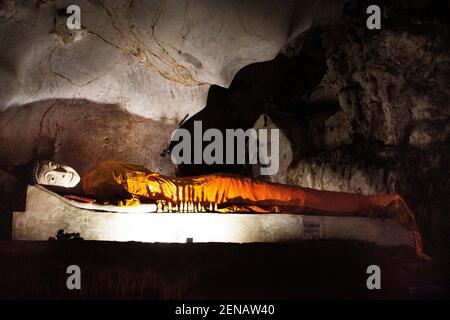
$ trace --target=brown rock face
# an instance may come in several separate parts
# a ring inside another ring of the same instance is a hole
[[[388,145],[398,145],[406,142],[416,126],[421,126],[425,123],[438,130],[444,129],[450,113],[449,108],[450,93],[448,89],[450,78],[450,57],[443,41],[439,47],[429,45],[435,41],[436,34],[432,33],[416,35],[396,30],[382,30],[379,34],[358,36],[357,29],[350,29],[343,34],[328,30],[325,34],[325,45],[331,50],[327,62],[329,69],[324,81],[325,87],[336,94],[349,122],[353,123],[355,133],[382,141]],[[443,142],[441,137],[436,142]]]
[[[85,100],[70,100],[58,99],[33,103],[19,107],[11,108],[1,114],[0,121],[0,147],[2,151],[0,158],[0,164],[16,166],[23,164],[33,159],[50,159],[70,165],[82,174],[104,160],[113,159],[134,163],[139,163],[160,172],[164,172],[169,175],[174,175],[174,167],[164,150],[168,147],[171,134],[176,127],[170,119],[146,119],[139,116],[133,115],[116,105],[101,104]]]
[[[416,213],[425,232],[431,238],[437,239],[440,229],[444,235],[450,226],[448,192],[450,184],[449,173],[450,154],[449,143],[450,89],[449,25],[444,12],[450,12],[446,3],[425,1],[420,4],[407,4],[401,1],[394,2],[390,7],[383,7],[384,15],[382,29],[377,31],[368,30],[365,26],[365,16],[366,1],[352,1],[347,5],[340,23],[323,27],[323,45],[328,69],[321,83],[322,90],[333,94],[338,101],[341,110],[323,120],[311,121],[312,150],[292,165],[288,176],[291,183],[322,189],[339,190],[369,194],[394,192],[402,194],[409,202]]]

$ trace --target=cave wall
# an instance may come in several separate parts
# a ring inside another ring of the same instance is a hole
[[[116,158],[149,166],[165,174],[175,174],[169,157],[165,156],[170,133],[181,122],[196,114],[205,107],[210,85],[228,88],[237,72],[246,65],[273,59],[285,44],[309,29],[313,21],[339,10],[339,1],[274,1],[252,0],[245,1],[131,0],[110,1],[92,0],[76,1],[81,9],[81,30],[68,30],[66,8],[73,2],[62,0],[22,1],[5,0],[0,3],[0,112],[1,135],[0,140],[0,165],[20,165],[34,158],[52,157],[74,165],[81,171],[94,166],[103,158]],[[135,126],[137,115],[145,125]],[[334,8],[325,13],[323,7]],[[86,118],[85,128],[80,121]],[[122,148],[128,138],[130,143]]]
[[[115,159],[132,163],[139,163],[160,172],[167,174],[174,174],[174,166],[170,160],[170,156],[163,151],[169,146],[171,134],[178,126],[168,119],[164,118],[154,119],[149,119],[136,115],[132,115],[117,105],[96,103],[88,100],[80,100],[56,99],[32,103],[6,110],[0,118],[0,144],[2,148],[0,155],[0,162],[15,164],[28,159],[51,159],[74,167],[82,175],[104,160]]]
[[[327,70],[321,82],[307,100],[312,103],[322,99],[335,100],[340,107],[330,115],[323,102],[316,105],[323,110],[302,124],[287,127],[279,120],[278,125],[291,139],[293,152],[297,155],[289,165],[289,170],[270,179],[323,190],[344,191],[365,194],[398,193],[403,196],[415,213],[428,241],[436,245],[433,250],[449,241],[448,234],[450,228],[448,192],[450,188],[450,91],[448,87],[450,80],[449,31],[448,14],[448,3],[428,1],[417,4],[398,1],[387,7],[382,30],[370,31],[365,26],[364,11],[368,3],[364,1],[352,1],[346,7],[342,18],[338,24],[321,26],[323,47]],[[302,143],[295,142],[295,135],[305,136]],[[279,113],[275,108],[272,113],[275,120]]]
[[[293,5],[292,1],[281,4],[271,2],[255,1],[238,2],[219,1],[80,1],[82,29],[71,31],[65,26],[67,17],[64,10],[73,2],[67,1],[7,1],[0,3],[0,110],[7,110],[0,114],[0,165],[20,165],[34,158],[51,158],[70,164],[82,172],[96,165],[100,159],[119,159],[148,166],[165,174],[174,174],[173,165],[164,153],[172,132],[181,120],[193,115],[204,107],[210,84],[228,86],[235,73],[245,64],[271,59],[276,55],[289,35]]]
[[[35,101],[55,98],[88,99],[103,103],[120,103],[124,108],[132,113],[147,117],[167,117],[179,121],[187,115],[194,114],[203,108],[210,83],[227,87],[237,71],[249,63],[272,59],[278,52],[289,35],[292,12],[295,4],[291,1],[278,2],[256,1],[235,2],[225,1],[77,1],[81,11],[82,29],[70,31],[65,25],[67,17],[64,10],[72,3],[68,1],[9,1],[2,1],[0,26],[2,36],[0,44],[2,67],[0,105],[2,109]]]
[[[449,186],[449,82],[450,78],[448,4],[444,1],[380,1],[384,11],[382,30],[366,30],[366,10],[369,1],[347,1],[341,16],[342,1],[309,1],[280,3],[272,1],[184,1],[81,1],[83,29],[70,33],[62,26],[66,17],[61,12],[69,3],[61,1],[41,1],[35,2],[3,1],[0,6],[0,108],[5,111],[0,114],[0,164],[21,164],[35,157],[51,157],[85,171],[102,159],[113,158],[143,164],[164,174],[174,174],[175,169],[167,156],[170,132],[185,120],[183,127],[190,129],[194,120],[204,120],[203,128],[250,128],[264,113],[270,120],[268,125],[282,129],[284,141],[279,174],[266,179],[325,190],[344,191],[364,194],[399,193],[408,201],[429,239],[435,237],[434,229],[450,230],[448,195]],[[177,173],[183,175],[223,171],[255,175],[256,170],[243,166],[180,166]]]

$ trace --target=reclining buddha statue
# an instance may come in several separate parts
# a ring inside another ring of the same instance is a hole
[[[172,210],[187,211],[191,208],[209,208],[216,212],[239,212],[316,214],[342,216],[363,216],[387,218],[394,218],[411,230],[415,241],[416,252],[419,257],[429,259],[423,252],[421,235],[414,216],[401,196],[396,194],[384,195],[363,195],[341,192],[324,191],[301,187],[267,182],[237,175],[220,173],[207,175],[187,177],[168,177],[151,171],[145,167],[113,160],[101,162],[101,163],[81,177],[73,168],[50,161],[37,161],[34,166],[32,175],[35,183],[43,185],[70,188],[81,187],[84,195],[105,203],[113,201],[122,206],[134,206],[142,202],[154,202]]]

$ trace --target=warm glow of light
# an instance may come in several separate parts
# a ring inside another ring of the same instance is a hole
[[[246,242],[246,236],[248,225],[242,222],[242,219],[223,214],[201,214],[172,213],[168,214],[132,214],[134,215],[121,214],[112,216],[107,222],[105,238],[112,239],[116,241],[168,242],[186,243],[188,238],[193,238],[193,242]]]

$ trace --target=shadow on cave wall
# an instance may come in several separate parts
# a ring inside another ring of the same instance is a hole
[[[327,69],[324,52],[321,42],[321,28],[315,28],[311,32],[307,32],[297,40],[296,44],[304,48],[298,53],[280,54],[274,60],[250,65],[245,67],[238,72],[228,89],[217,86],[212,86],[209,91],[206,107],[181,125],[181,127],[193,132],[194,121],[202,121],[203,132],[210,128],[217,128],[224,134],[226,129],[236,129],[241,128],[245,130],[252,127],[261,114],[268,114],[276,123],[281,125],[290,139],[293,143],[302,142],[296,131],[289,128],[307,128],[312,117],[335,113],[340,108],[335,99],[311,103],[310,96],[313,90],[321,81]],[[244,165],[216,164],[212,165],[200,164],[181,164],[177,170],[177,174],[182,176],[204,174],[216,172],[231,172],[249,175],[249,170]],[[294,153],[300,150],[295,148]],[[176,144],[172,143],[171,148]]]

